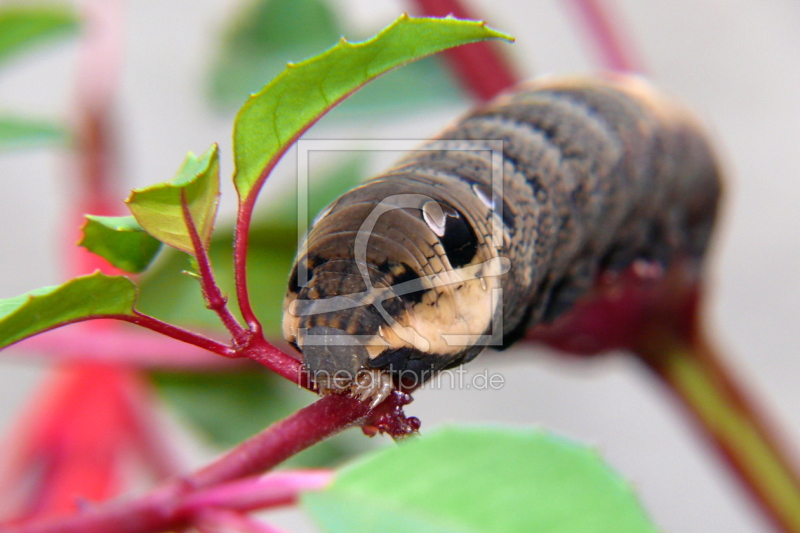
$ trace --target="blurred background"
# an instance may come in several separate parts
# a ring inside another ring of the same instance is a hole
[[[662,2],[615,0],[612,5],[644,66],[657,85],[687,103],[708,124],[727,170],[727,192],[708,267],[707,320],[723,353],[752,391],[758,395],[800,453],[800,330],[794,323],[800,315],[800,74],[800,3],[790,0],[671,0]],[[451,390],[449,384],[418,392],[407,413],[421,418],[424,430],[448,421],[537,424],[593,445],[632,483],[663,531],[744,533],[768,529],[749,501],[691,427],[658,381],[632,359],[618,354],[592,360],[570,359],[527,345],[501,354],[487,353],[469,365],[470,376],[487,370],[505,377],[501,390]],[[187,151],[204,152],[213,141],[221,144],[223,181],[222,221],[230,221],[235,207],[230,140],[233,114],[248,93],[277,73],[278,63],[243,56],[236,39],[249,39],[241,11],[253,3],[234,0],[116,1],[124,15],[122,66],[113,119],[120,201],[129,189],[172,178]],[[11,297],[35,288],[63,281],[64,221],[75,192],[70,180],[76,168],[67,148],[50,146],[0,151],[0,297]],[[403,68],[372,93],[359,94],[312,129],[307,138],[421,139],[434,134],[472,104],[434,60],[412,70],[403,83]],[[475,13],[518,40],[505,48],[525,75],[590,72],[600,64],[581,25],[565,3],[554,0],[471,1]],[[78,45],[75,39],[19,58],[0,71],[0,110],[74,124]],[[271,415],[270,395],[231,404],[243,419],[254,419],[255,426],[199,437],[185,406],[198,401],[197,388],[218,386],[213,377],[194,379],[160,373],[154,378],[168,402],[166,415],[190,465],[201,465],[218,451],[211,443],[237,442]],[[275,319],[286,278],[294,241],[275,237],[286,210],[268,199],[290,198],[295,156],[289,153],[262,195],[263,227],[253,298],[264,294],[261,317]],[[28,352],[13,349],[0,355],[0,436],[7,436],[48,367],[23,361]],[[175,281],[181,259],[169,255],[154,267],[167,277],[150,281],[143,302],[161,316],[208,325],[195,294],[185,308],[173,304],[194,286]],[[413,7],[400,1],[337,0],[329,4],[338,29],[351,38],[367,37]],[[352,155],[324,158],[312,165],[312,179],[321,179],[315,205],[322,206],[345,184],[383,169],[397,154],[370,158]],[[312,49],[286,48],[282,61],[301,59],[334,43],[323,31],[309,32]],[[295,511],[274,513],[276,523],[295,531],[316,531],[308,519]],[[340,460],[365,441],[355,432],[318,460]],[[224,222],[218,232],[216,264],[222,278],[228,273]],[[258,390],[263,382],[247,378],[247,388]],[[365,445],[387,445],[391,441],[381,438]]]

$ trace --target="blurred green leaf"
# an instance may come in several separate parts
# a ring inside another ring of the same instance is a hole
[[[79,245],[104,258],[116,267],[128,272],[137,273],[144,271],[158,254],[162,247],[162,243],[144,231],[134,217],[106,217],[90,215],[86,215],[87,220],[82,229],[83,237]]]
[[[13,298],[0,300],[0,349],[26,338],[58,326],[90,317],[113,315],[132,315],[136,296],[136,288],[132,281],[127,278],[119,276],[107,276],[99,272],[76,278],[59,286],[44,287]]]
[[[52,122],[5,116],[0,118],[0,150],[28,146],[50,145],[64,143],[68,138],[67,131],[60,125]]]
[[[324,53],[289,67],[257,94],[253,95],[237,114],[234,129],[234,157],[236,168],[234,181],[241,198],[247,198],[264,174],[295,138],[341,100],[372,79],[391,69],[424,56],[452,47],[488,38],[511,38],[487,27],[481,22],[447,19],[410,18],[404,15],[372,39],[358,43],[350,43],[344,40]]]
[[[199,157],[190,152],[175,178],[169,182],[157,184],[143,189],[136,189],[126,201],[130,210],[140,225],[151,235],[164,243],[195,256],[195,251],[190,237],[183,210],[183,198],[186,203],[200,239],[207,246],[211,238],[220,195],[218,149],[216,143],[205,153]]]
[[[304,494],[302,502],[326,532],[337,533],[385,532],[389,533],[654,533],[658,530],[649,520],[628,484],[605,464],[594,450],[540,430],[483,426],[463,427],[453,426],[379,450],[342,469],[330,487],[322,492]]]
[[[213,100],[222,105],[240,105],[250,94],[259,90],[266,82],[280,73],[289,61],[306,58],[328,47],[341,36],[341,30],[326,0],[257,0],[247,3],[231,22],[226,32],[218,59],[213,66],[211,93]]]
[[[259,367],[245,370],[219,371],[212,373],[177,373],[163,372],[153,373],[151,377],[162,397],[178,410],[181,417],[197,430],[206,441],[221,448],[230,448],[262,430],[272,423],[293,413],[314,399],[311,393]],[[311,448],[293,457],[283,466],[292,467],[330,466],[368,448],[363,436],[354,434],[343,434]]]
[[[256,0],[249,3],[231,21],[224,37],[219,56],[212,69],[211,82],[211,98],[220,107],[239,106],[251,94],[262,88],[266,81],[278,75],[289,61],[300,61],[327,47],[345,32],[338,22],[331,6],[326,0]],[[426,58],[409,65],[401,72],[391,72],[361,90],[356,98],[349,99],[337,108],[337,113],[373,113],[390,110],[406,109],[410,106],[439,103],[464,98],[463,92],[437,58]]]
[[[0,65],[14,55],[34,45],[77,32],[79,20],[75,10],[67,4],[43,4],[17,2],[0,6]]]

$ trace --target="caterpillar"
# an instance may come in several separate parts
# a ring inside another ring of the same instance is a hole
[[[470,361],[490,345],[503,349],[522,337],[529,327],[553,322],[591,288],[601,271],[621,270],[642,259],[666,268],[675,260],[690,261],[700,267],[711,234],[721,190],[719,168],[702,128],[690,112],[663,96],[637,76],[609,75],[546,78],[524,83],[460,119],[435,139],[400,160],[393,168],[340,196],[318,215],[296,257],[284,303],[283,336],[303,354],[304,365],[320,393],[346,390],[377,405],[397,383],[412,378],[420,384],[438,371]]]

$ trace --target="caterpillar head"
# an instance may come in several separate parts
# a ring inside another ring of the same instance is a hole
[[[388,194],[386,181],[376,180],[346,194],[318,217],[293,269],[284,308],[284,336],[302,352],[306,369],[321,392],[350,390],[378,401],[391,390],[392,383],[413,387],[427,380],[437,371],[473,358],[484,348],[483,338],[491,326],[494,309],[500,306],[491,300],[503,265],[494,248],[486,244],[485,230],[461,210],[454,208],[454,199],[432,198],[430,194]]]

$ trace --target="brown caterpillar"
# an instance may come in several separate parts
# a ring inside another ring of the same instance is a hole
[[[544,79],[524,84],[467,115],[385,173],[338,197],[316,220],[292,270],[284,310],[284,336],[303,353],[304,363],[321,392],[348,390],[379,403],[391,390],[394,381],[411,379],[420,384],[437,371],[472,360],[489,344],[506,347],[522,336],[527,328],[554,320],[591,288],[599,272],[624,269],[640,259],[667,267],[679,258],[700,264],[710,236],[720,193],[720,179],[714,156],[699,125],[687,111],[659,95],[640,78],[625,76]]]

